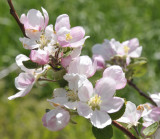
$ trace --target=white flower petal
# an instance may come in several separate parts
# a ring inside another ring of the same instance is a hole
[[[66,14],[61,14],[63,15],[58,16],[56,20],[55,28],[56,32],[60,29],[60,28],[65,27],[68,29],[70,29],[70,25],[69,16]]]
[[[7,98],[10,100],[12,100],[18,97],[22,97],[28,94],[32,88],[34,84],[29,85],[26,89],[20,91],[14,95],[13,95]]]
[[[86,102],[90,99],[93,94],[93,86],[91,82],[87,79],[86,79],[83,84],[82,87],[81,86],[78,92],[78,96],[80,100],[81,101]]]
[[[116,82],[111,78],[105,77],[107,78],[101,78],[101,79],[97,81],[96,85],[95,90],[96,93],[102,97],[100,98],[106,99],[106,101],[113,97],[114,93],[115,95],[116,86]]]
[[[88,119],[89,118],[90,118],[93,111],[92,110],[88,105],[88,104],[82,102],[78,102],[77,109],[77,111],[79,115],[84,117]]]
[[[100,109],[106,111],[108,113],[114,113],[120,110],[122,107],[124,103],[124,99],[117,97],[112,97],[114,98],[109,98],[111,99],[107,101],[103,100],[102,101],[102,105],[101,103]]]
[[[103,73],[103,77],[109,77],[115,80],[116,84],[116,89],[121,89],[125,87],[127,82],[126,77],[125,79],[125,74],[120,66],[114,65],[115,66],[111,66],[105,69]]]
[[[103,111],[96,110],[92,112],[94,113],[93,114],[90,119],[93,126],[97,127],[98,128],[103,128],[111,124],[112,121],[110,117],[107,113]]]

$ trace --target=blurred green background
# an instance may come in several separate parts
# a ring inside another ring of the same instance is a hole
[[[114,38],[122,42],[135,37],[139,38],[140,43],[143,47],[142,57],[148,57],[148,72],[141,78],[136,78],[135,81],[139,88],[146,92],[150,92],[152,93],[160,91],[160,47],[160,4],[160,0],[85,0],[29,0],[25,1],[19,0],[13,0],[13,3],[18,14],[27,13],[28,10],[33,8],[41,10],[41,6],[45,8],[48,11],[50,18],[49,24],[54,24],[57,16],[64,13],[68,14],[70,17],[71,26],[83,26],[86,31],[86,35],[92,36],[88,40],[87,38],[82,54],[92,56],[91,47],[96,43],[102,43],[105,37],[109,39]],[[60,132],[49,132],[42,124],[41,119],[45,112],[45,108],[51,108],[49,104],[46,100],[47,98],[51,98],[53,88],[58,87],[59,84],[53,83],[43,86],[37,84],[27,96],[10,101],[7,100],[7,97],[16,93],[17,91],[14,85],[14,79],[21,71],[18,69],[8,75],[0,80],[0,138],[3,139],[57,139],[94,139],[91,130],[91,125],[83,117],[76,118],[77,125],[70,124]],[[15,56],[21,53],[28,55],[30,51],[24,50],[18,38],[22,36],[21,31],[13,18],[9,13],[9,7],[6,0],[0,0],[0,71],[6,69],[15,62]],[[119,91],[117,95],[124,97],[133,102],[137,105],[146,102],[135,90],[127,86],[125,89]],[[122,139],[127,138],[118,129],[114,128],[114,134],[113,139]],[[1,71],[1,76],[5,75]],[[100,78],[100,76],[96,76],[95,78]]]

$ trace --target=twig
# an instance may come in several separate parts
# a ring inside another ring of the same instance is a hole
[[[153,100],[152,98],[151,98],[142,91],[135,85],[137,84],[134,84],[132,80],[127,80],[128,84],[129,85],[133,87],[133,88],[139,92],[139,94],[149,100],[153,105],[157,106],[157,105]]]
[[[137,139],[133,134],[120,124],[117,122],[116,121],[112,121],[112,124],[119,129],[124,133],[131,139]]]
[[[39,78],[38,81],[47,81],[54,82],[58,82],[55,80],[53,80],[45,78]]]
[[[12,3],[12,0],[7,0],[10,8],[10,13],[14,18],[19,26],[24,36],[27,37],[25,33],[25,29],[24,26],[20,21],[19,16],[18,16]]]

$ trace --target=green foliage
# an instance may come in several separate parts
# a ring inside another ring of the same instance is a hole
[[[147,59],[142,57],[138,58],[131,58],[131,63],[127,66],[127,70],[128,70],[126,73],[126,75],[128,79],[132,79],[134,77],[140,77],[144,75],[146,73],[147,69]]]
[[[70,22],[72,27],[79,25],[84,27],[87,35],[91,36],[86,42],[85,46],[82,50],[82,55],[87,55],[92,56],[91,51],[91,47],[96,43],[102,43],[104,38],[110,39],[114,38],[121,41],[121,42],[137,36],[143,48],[142,56],[147,57],[149,64],[148,71],[146,75],[134,80],[142,88],[144,92],[152,92],[160,90],[160,74],[159,70],[160,68],[159,59],[155,58],[155,54],[160,51],[159,43],[160,45],[160,15],[159,0],[144,0],[140,1],[136,0],[129,0],[125,1],[119,0],[79,0],[35,0],[24,2],[21,0],[14,0],[13,3],[19,16],[23,13],[27,13],[29,9],[33,8],[41,10],[41,6],[45,8],[48,11],[50,18],[49,24],[54,24],[57,16],[64,13],[68,14],[70,17]],[[35,86],[29,94],[23,98],[21,98],[8,102],[7,97],[16,93],[17,91],[14,85],[14,78],[22,71],[18,70],[14,72],[10,73],[7,77],[0,80],[0,107],[1,105],[0,114],[1,119],[0,122],[0,137],[3,139],[29,139],[70,139],[74,139],[78,137],[78,139],[94,139],[93,135],[91,131],[91,126],[88,121],[80,117],[75,120],[78,124],[74,126],[70,124],[64,129],[58,132],[51,132],[42,125],[41,119],[46,109],[50,106],[46,99],[51,98],[53,89],[60,86],[58,83],[50,83],[44,86]],[[22,53],[28,56],[30,51],[24,49],[18,37],[23,37],[21,32],[17,24],[9,12],[9,8],[6,0],[0,0],[0,30],[1,34],[0,41],[0,70],[3,70],[15,62],[15,56]],[[137,104],[144,103],[145,101],[138,93],[131,88],[128,87],[120,91],[119,89],[118,96],[123,97]],[[112,139],[123,139],[127,138],[121,131],[114,127],[113,126],[114,134]],[[95,79],[100,79],[102,76],[100,72],[90,79],[95,85]]]
[[[153,135],[156,131],[159,125],[159,124],[160,123],[156,122],[154,123],[143,130],[143,134],[147,137]]]
[[[41,66],[38,66],[38,64],[33,62],[30,60],[26,61],[23,61],[24,66],[29,69],[35,69]]]
[[[101,129],[95,128],[97,127],[92,126],[92,131],[96,139],[108,139],[112,138],[113,134],[113,129],[111,125],[107,126],[105,128]]]

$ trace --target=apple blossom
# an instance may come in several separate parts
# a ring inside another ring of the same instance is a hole
[[[15,78],[15,85],[18,90],[20,90],[19,92],[12,96],[8,97],[9,101],[10,100],[14,99],[18,97],[22,97],[29,93],[33,86],[35,82],[35,78],[32,74],[28,73],[20,73],[18,77]]]
[[[22,54],[21,54],[16,57],[16,61],[17,65],[25,72],[20,73],[18,77],[15,78],[15,85],[18,90],[20,90],[19,92],[12,96],[8,97],[9,101],[10,100],[14,99],[18,97],[22,97],[29,93],[35,83],[40,77],[41,75],[49,69],[50,69],[50,66],[46,66],[42,69],[43,68],[34,69],[30,69],[26,68],[23,64],[23,61],[27,61],[31,59],[26,56]]]
[[[129,128],[133,126],[136,126],[140,123],[138,122],[140,118],[150,113],[151,111],[151,107],[150,109],[149,105],[145,104],[143,105],[139,105],[136,109],[136,105],[133,103],[129,101],[127,101],[125,112],[122,117],[117,120],[119,122],[126,123],[128,124],[128,128]]]
[[[116,89],[116,85],[115,81],[111,78],[106,77],[99,80],[96,84],[95,88],[94,90],[92,85],[88,80],[88,83],[83,85],[79,90],[78,95],[80,100],[78,103],[77,110],[78,114],[88,119],[89,117],[93,126],[97,127],[98,128],[103,128],[111,124],[113,122],[108,114],[109,113],[114,113],[120,110],[124,103],[124,99],[118,97],[114,97],[114,96]]]
[[[69,17],[67,14],[63,14],[59,16],[58,16],[56,20],[55,27],[56,34],[57,36],[57,40],[60,46],[65,47],[80,47],[84,44],[85,40],[90,36],[83,37],[85,36],[85,29],[84,31],[83,27],[78,26],[76,27],[70,28],[70,24]]]
[[[43,15],[42,14],[39,10],[33,9],[29,10],[27,14],[28,15],[23,14],[21,15],[20,20],[24,25],[25,31],[27,36],[32,39],[36,39],[39,38],[42,32],[41,31],[47,26],[49,19],[49,17],[47,11],[43,8],[42,7]]]
[[[111,66],[105,69],[103,73],[103,77],[109,77],[115,80],[116,84],[116,89],[121,89],[125,87],[127,82],[126,77],[125,79],[125,74],[120,66],[114,65],[115,66]]]
[[[79,57],[78,57],[72,60],[74,61],[70,62],[69,66],[68,67],[68,74],[76,73],[82,75],[86,75],[84,76],[89,77],[93,76],[96,70],[96,60],[93,64],[92,61],[88,56],[81,56]]]
[[[93,55],[101,55],[104,59],[105,61],[109,61],[115,56],[126,56],[126,60],[127,64],[126,62],[127,66],[130,62],[130,59],[131,57],[134,58],[140,57],[142,49],[142,46],[139,47],[139,42],[137,38],[132,38],[134,39],[128,40],[126,41],[121,43],[115,40],[116,39],[111,39],[110,41],[105,39],[104,41],[105,42],[101,44],[97,44],[93,46],[92,51]]]
[[[19,39],[22,43],[24,48],[27,49],[31,50],[34,49],[38,48],[42,49],[46,49],[46,47],[52,47],[49,49],[54,49],[49,53],[53,54],[52,53],[55,48],[55,46],[53,45],[55,45],[57,41],[56,36],[54,33],[53,29],[53,25],[49,25],[45,28],[44,32],[42,29],[41,34],[42,35],[39,35],[36,39],[30,38],[28,38],[24,37]]]
[[[66,107],[66,108],[75,110],[77,107],[77,102],[79,101],[78,94],[79,89],[84,83],[85,85],[86,77],[82,75],[75,74],[71,76],[66,74],[64,77],[64,79],[68,81],[69,85],[68,83],[68,87],[67,89],[59,88],[55,89],[53,93],[53,99],[47,101],[53,102],[53,103],[61,105]]]
[[[143,117],[143,122],[144,120],[143,125],[144,127],[148,127],[149,126],[155,122],[160,121],[160,107],[156,107],[150,104],[151,109],[152,111],[148,114]]]
[[[68,123],[70,119],[70,115],[69,112],[64,109],[63,109],[60,107],[56,107],[55,109],[51,110],[44,115],[42,119],[43,125],[49,129],[49,130],[53,131],[57,131],[63,129]]]
[[[46,51],[39,49],[37,50],[31,50],[30,57],[31,61],[32,61],[41,65],[44,65],[48,63],[49,61],[49,55]]]

